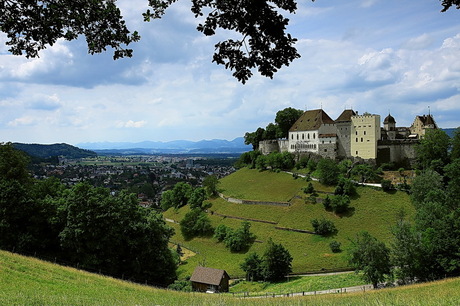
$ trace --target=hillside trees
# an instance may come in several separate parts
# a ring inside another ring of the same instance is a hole
[[[207,196],[210,197],[216,196],[218,195],[218,191],[217,187],[219,183],[217,176],[213,175],[209,175],[205,177],[203,181],[203,186],[205,189]]]
[[[234,230],[222,224],[217,227],[214,231],[214,236],[219,242],[223,241],[226,247],[230,249],[231,252],[243,252],[247,251],[252,244],[256,238],[254,234],[249,231],[251,226],[249,222],[243,221],[240,228]]]
[[[292,270],[291,264],[293,259],[288,250],[281,244],[274,243],[270,237],[266,250],[261,258],[255,252],[248,255],[240,266],[246,273],[248,278],[255,281],[257,280],[276,281],[283,280]]]
[[[422,169],[431,169],[436,171],[442,174],[442,169],[449,161],[449,155],[450,139],[448,135],[443,131],[439,129],[427,129],[424,137],[420,141],[420,142],[416,147],[417,159]]]
[[[190,198],[193,191],[192,186],[184,182],[179,182],[174,185],[173,189],[166,191],[162,194],[161,204],[162,210],[166,210],[172,207],[177,209],[187,204]]]
[[[364,279],[372,283],[375,289],[380,281],[382,283],[391,272],[390,251],[383,242],[378,241],[375,237],[371,236],[368,232],[363,231],[358,233],[355,238],[351,241],[352,243],[350,250],[350,256],[349,263],[358,271],[362,271]]]
[[[282,137],[287,138],[289,130],[296,121],[302,116],[303,112],[302,110],[296,109],[289,107],[284,109],[277,112],[276,114],[275,121],[278,126],[280,131],[280,135],[282,135]]]
[[[168,247],[168,242],[173,233],[172,229],[166,226],[162,216],[149,209],[139,206],[136,196],[125,192],[113,196],[108,189],[92,187],[84,182],[68,188],[55,179],[36,181],[29,178],[21,154],[7,145],[0,145],[1,162],[4,171],[0,176],[0,248],[51,257],[87,269],[102,271],[109,275],[153,283],[157,285],[167,285],[176,278],[176,266],[171,252]]]
[[[213,234],[214,230],[208,217],[205,212],[198,208],[194,208],[188,212],[180,222],[180,229],[183,236],[187,241],[195,237],[200,236],[210,236]]]
[[[327,158],[323,158],[318,162],[317,167],[318,174],[319,178],[319,180],[322,184],[329,185],[336,185],[339,179],[340,170],[336,162],[333,160]]]

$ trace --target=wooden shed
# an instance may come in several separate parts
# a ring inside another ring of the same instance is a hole
[[[194,271],[190,279],[192,283],[192,287],[194,291],[207,292],[207,291],[216,292],[228,292],[229,288],[229,281],[230,277],[225,270],[204,267],[198,266]]]

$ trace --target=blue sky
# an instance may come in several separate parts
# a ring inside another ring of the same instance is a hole
[[[0,34],[0,142],[53,143],[113,142],[124,141],[135,142],[148,140],[155,141],[217,139],[233,139],[273,122],[276,112],[287,107],[306,109],[322,108],[334,119],[346,108],[378,114],[383,118],[390,112],[400,126],[410,126],[416,115],[427,114],[429,108],[439,126],[445,128],[460,126],[460,11],[453,9],[441,14],[442,5],[436,0],[335,0],[299,1],[297,14],[290,16],[289,32],[298,39],[297,48],[302,57],[279,71],[272,80],[255,74],[244,86],[233,78],[230,71],[211,63],[214,44],[232,34],[221,30],[215,37],[206,37],[195,30],[198,22],[190,10],[190,2],[182,0],[172,5],[161,20],[144,23],[141,14],[146,8],[147,0],[120,0],[119,4],[131,30],[137,30],[143,38],[134,45],[134,58],[113,61],[111,51],[98,55],[87,55],[85,39],[58,43],[42,52],[37,60],[8,54],[4,35]]]

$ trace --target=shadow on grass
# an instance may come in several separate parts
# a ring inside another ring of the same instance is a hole
[[[353,207],[350,207],[347,209],[348,210],[342,213],[336,215],[341,218],[346,217],[348,218],[353,216],[355,214],[355,210],[357,210]]]

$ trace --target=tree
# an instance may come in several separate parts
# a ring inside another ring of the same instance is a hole
[[[217,187],[219,183],[217,176],[213,175],[209,175],[205,177],[203,181],[203,187],[205,188],[207,196],[210,197],[215,196],[218,194],[218,190]]]
[[[448,153],[450,145],[450,139],[448,135],[443,131],[439,129],[427,129],[424,137],[420,141],[420,142],[416,147],[417,158],[418,162],[423,169],[431,169],[436,171],[440,173],[442,169],[448,162]]]
[[[197,208],[202,209],[203,203],[203,202],[206,198],[206,192],[204,188],[200,187],[196,188],[191,192],[191,193],[190,197],[188,201],[189,204],[191,209]]]
[[[162,194],[162,198],[161,203],[162,209],[165,210],[169,209],[170,207],[179,208],[187,204],[193,191],[191,186],[184,182],[179,182],[175,184],[172,190],[166,191]]]
[[[241,222],[241,227],[234,231],[227,231],[224,241],[225,245],[229,248],[231,252],[242,252],[247,251],[255,239],[255,235],[250,232],[250,223],[246,221]]]
[[[345,213],[348,209],[350,205],[350,198],[346,195],[336,195],[331,198],[330,205],[331,208],[334,213]]]
[[[442,176],[435,171],[431,170],[426,170],[413,179],[411,187],[411,198],[415,206],[419,207],[427,198],[428,193],[439,190],[442,190],[443,186],[443,180]]]
[[[341,243],[337,241],[333,240],[335,241],[331,241],[329,245],[331,250],[333,253],[337,253],[341,252]]]
[[[16,180],[20,183],[26,183],[30,182],[30,176],[27,170],[27,166],[29,162],[29,159],[26,154],[19,150],[15,149],[11,143],[5,143],[7,144],[0,143],[0,179],[12,180]]]
[[[260,141],[264,140],[265,129],[259,127],[256,131],[251,133],[247,132],[245,133],[244,138],[245,141],[243,142],[247,145],[252,144],[254,152],[256,150],[258,150]]]
[[[279,127],[277,124],[269,123],[265,129],[265,134],[264,132],[263,138],[266,140],[270,140],[280,138],[284,137],[283,136]]]
[[[263,257],[263,269],[264,279],[270,281],[276,281],[283,280],[292,270],[291,264],[293,259],[288,250],[281,244],[275,244],[271,238],[268,241],[268,245]]]
[[[366,164],[359,164],[354,167],[351,172],[354,175],[358,176],[361,183],[364,183],[368,181],[368,180],[372,180],[376,175],[376,173],[375,171],[370,165]]]
[[[333,235],[337,233],[338,231],[335,226],[333,222],[330,220],[326,220],[324,217],[320,219],[312,219],[311,222],[312,225],[316,234],[324,236]]]
[[[317,169],[319,173],[319,180],[322,184],[329,185],[333,185],[337,184],[339,177],[339,170],[338,166],[336,162],[330,159],[326,158],[324,158],[319,161],[317,165]]]
[[[459,158],[460,158],[460,127],[454,131],[454,135],[451,141],[452,145],[452,149],[450,153],[450,157],[452,161],[453,160]]]
[[[258,281],[262,279],[263,279],[263,259],[256,253],[251,253],[245,258],[243,263],[240,264],[241,269],[246,273],[246,280],[251,281]]]
[[[398,280],[402,281],[404,283],[409,283],[415,281],[416,279],[425,280],[427,279],[429,267],[430,266],[429,261],[428,254],[425,249],[421,232],[416,231],[407,220],[401,219],[397,223],[392,229],[392,233],[395,238],[391,244],[391,249],[392,265],[395,266],[395,274]]]
[[[280,133],[281,137],[283,137],[287,138],[289,130],[296,121],[302,116],[303,112],[304,111],[296,109],[289,107],[284,109],[277,112],[275,119],[276,124],[279,126]]]
[[[193,209],[188,212],[180,222],[180,227],[183,237],[187,240],[191,239],[197,236],[205,236],[212,235],[213,231],[214,231],[212,227],[209,219],[205,213],[200,209]]]
[[[344,195],[353,196],[355,193],[356,195],[356,189],[352,181],[348,179],[341,177],[343,178],[340,178],[334,191],[334,194],[337,195]]]
[[[232,233],[232,229],[229,227],[223,224],[219,224],[214,231],[214,235],[213,237],[215,238],[220,242],[224,241],[228,235]]]
[[[372,283],[375,289],[380,281],[382,283],[391,272],[390,251],[383,242],[378,241],[375,237],[371,236],[368,232],[362,231],[357,234],[355,239],[351,241],[350,256],[349,262],[357,271],[362,271],[364,280]]]

